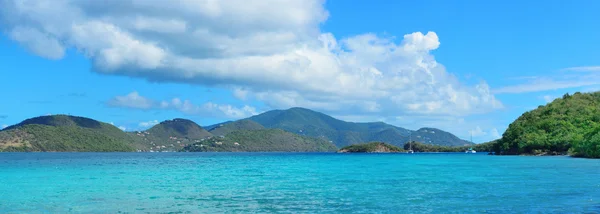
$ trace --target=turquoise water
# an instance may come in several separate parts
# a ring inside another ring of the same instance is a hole
[[[139,213],[263,213],[267,212],[300,213],[600,213],[600,160],[580,159],[565,157],[542,157],[496,156],[460,154],[329,154],[273,153],[0,153],[0,213],[116,213],[120,212]]]

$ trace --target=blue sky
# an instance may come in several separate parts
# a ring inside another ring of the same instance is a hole
[[[189,118],[203,125],[242,118],[269,110],[301,106],[324,112],[347,121],[382,121],[407,128],[433,127],[447,130],[467,140],[472,132],[476,143],[496,139],[519,115],[566,93],[600,90],[600,47],[598,26],[600,3],[593,1],[452,1],[354,1],[328,0],[239,2],[235,1],[198,1],[175,3],[144,1],[13,1],[0,2],[0,72],[0,86],[4,92],[0,112],[0,125],[10,125],[31,117],[49,114],[69,114],[90,117],[130,130],[144,129],[159,121],[180,117]]]

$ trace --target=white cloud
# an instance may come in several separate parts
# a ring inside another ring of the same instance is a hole
[[[2,125],[1,126],[2,130],[3,129],[9,126],[5,124],[4,124]]]
[[[179,98],[173,98],[168,101],[162,101],[158,102],[140,95],[136,92],[133,92],[125,96],[117,96],[106,103],[111,106],[141,109],[157,109],[174,110],[179,111],[185,114],[192,115],[215,116],[213,117],[223,118],[238,119],[247,117],[258,114],[257,110],[253,107],[246,105],[238,108],[227,104],[218,104],[210,102],[205,103],[202,105],[193,104],[190,100],[182,100]],[[142,127],[148,127],[159,123],[156,119],[153,121],[144,122],[137,124]],[[129,102],[131,100],[137,100],[135,101],[143,100],[144,105],[135,105],[131,103],[138,103],[136,102]],[[135,99],[119,99],[124,97],[135,97]],[[127,102],[115,102],[115,100],[121,101],[126,100]],[[122,105],[118,105],[114,103],[126,103]],[[129,96],[133,94],[135,96]]]
[[[496,128],[492,128],[488,130],[490,131],[484,131],[480,126],[476,126],[476,128],[469,131],[469,134],[472,135],[473,138],[486,139],[486,142],[488,138],[489,139],[493,140],[501,138],[501,134],[499,132]]]
[[[561,69],[561,71],[577,71],[575,72],[559,72],[558,74],[543,76],[545,77],[533,76],[511,78],[515,80],[527,80],[524,83],[498,88],[492,91],[494,94],[509,93],[522,93],[546,91],[553,90],[584,87],[589,86],[595,86],[600,85],[600,75],[596,72],[600,70],[600,66],[583,66],[579,67],[573,67]]]
[[[248,95],[249,91],[246,90],[241,88],[234,88],[233,91],[233,96],[241,100],[246,100]]]
[[[59,59],[63,57],[65,53],[65,49],[56,38],[50,36],[46,33],[40,31],[34,28],[28,27],[23,27],[17,26],[12,29],[9,33],[10,37],[14,40],[19,42],[26,48],[33,53],[46,58],[51,59]]]
[[[498,139],[502,137],[496,128],[492,128],[489,133],[490,133],[490,137],[492,137],[494,139]]]
[[[138,125],[141,127],[150,127],[158,124],[160,122],[157,120],[151,120],[153,121],[140,122]]]
[[[126,131],[127,129],[127,128],[123,126],[121,126],[117,127],[123,131]]]
[[[119,107],[123,107],[139,109],[149,109],[153,107],[155,102],[151,100],[144,97],[140,96],[138,92],[134,91],[124,96],[117,96],[107,102],[108,106]]]
[[[406,115],[465,115],[492,111],[503,107],[502,103],[496,99],[485,82],[470,86],[460,83],[430,52],[440,47],[440,39],[435,32],[405,34],[399,42],[392,37],[381,37],[371,32],[339,39],[329,32],[321,32],[320,26],[330,16],[324,7],[324,0],[274,0],[252,1],[238,0],[216,1],[150,1],[140,0],[122,1],[118,0],[100,1],[7,1],[0,2],[0,13],[5,27],[11,31],[22,29],[32,29],[11,38],[34,50],[75,48],[92,60],[94,71],[106,74],[130,76],[155,81],[164,81],[215,86],[233,89],[236,98],[261,100],[274,109],[299,106],[342,113],[351,111],[365,114]],[[176,103],[166,101],[164,106],[186,112],[215,109],[231,117],[253,111],[251,107],[239,109],[228,106],[195,106],[180,100]],[[113,106],[147,109],[163,104],[151,103],[131,94],[111,101]],[[57,50],[50,53],[32,51],[37,54],[50,58],[61,58]],[[28,42],[40,35],[46,38]]]
[[[478,126],[474,129],[472,129],[469,133],[474,137],[478,137],[487,135],[487,132],[485,132],[481,129],[482,128]]]
[[[600,71],[600,66],[582,66],[578,67],[573,67],[562,69],[564,71],[576,71],[591,72]]]
[[[108,123],[114,126],[114,123],[112,122],[110,122]]]
[[[545,95],[541,98],[543,98],[545,102],[549,103],[553,101],[553,100],[557,98],[556,96],[546,95]]]
[[[545,91],[570,88],[574,88],[586,86],[596,85],[600,84],[600,77],[594,77],[584,77],[575,79],[559,80],[555,80],[547,78],[537,78],[534,80],[527,83],[509,86],[506,86],[495,90],[492,92],[496,94],[509,93],[523,93]]]

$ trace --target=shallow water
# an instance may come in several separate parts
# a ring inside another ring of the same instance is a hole
[[[140,213],[235,213],[246,212],[257,213],[272,212],[295,213],[538,213],[600,213],[600,160],[552,157],[492,156],[477,154],[348,154],[316,153],[0,153],[0,213],[115,213],[119,212]]]

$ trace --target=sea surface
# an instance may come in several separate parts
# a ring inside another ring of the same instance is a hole
[[[0,153],[0,213],[523,213],[600,213],[600,160],[557,157],[491,156],[482,154],[353,154],[317,153]]]

